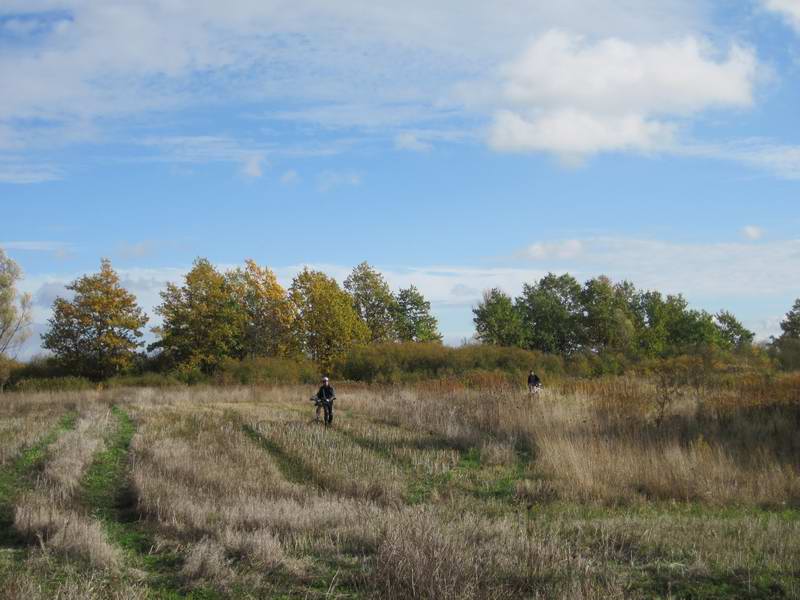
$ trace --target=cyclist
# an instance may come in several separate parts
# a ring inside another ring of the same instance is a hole
[[[529,393],[533,395],[538,394],[542,384],[540,379],[533,370],[531,370],[527,380],[528,385]]]
[[[330,385],[329,378],[326,376],[322,378],[321,385],[317,393],[316,398],[318,400],[324,411],[324,421],[326,425],[332,424],[333,420],[333,403],[336,398],[334,387]]]

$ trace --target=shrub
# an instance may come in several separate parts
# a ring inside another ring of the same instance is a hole
[[[454,348],[435,343],[386,343],[354,348],[336,365],[336,374],[340,379],[384,383],[399,383],[452,377],[456,376],[462,378],[469,375],[477,381],[483,378],[500,379],[523,382],[528,371],[532,369],[550,377],[563,374],[563,361],[559,357],[528,350],[487,345],[470,345]],[[487,376],[488,372],[496,375]]]
[[[78,391],[95,388],[97,385],[85,377],[68,376],[62,377],[40,378],[31,378],[21,379],[14,384],[13,390],[23,392],[51,392]]]
[[[316,382],[319,378],[319,368],[312,362],[303,358],[292,359],[288,358],[258,357],[253,357],[240,360],[230,359],[223,360],[214,375],[214,382],[218,384],[261,385],[288,384],[306,384]]]

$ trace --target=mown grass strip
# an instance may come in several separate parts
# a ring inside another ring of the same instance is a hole
[[[13,528],[15,503],[21,493],[32,486],[34,474],[41,469],[47,456],[47,448],[64,433],[74,428],[77,421],[77,413],[72,411],[62,416],[57,425],[36,443],[20,452],[19,456],[11,463],[0,469],[0,546],[22,546],[22,540]]]

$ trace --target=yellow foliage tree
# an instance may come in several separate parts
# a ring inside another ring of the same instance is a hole
[[[278,282],[274,272],[267,267],[259,267],[255,261],[248,259],[245,263],[245,269],[238,268],[227,273],[227,279],[236,302],[245,315],[243,347],[243,353],[247,356],[285,356],[291,354],[293,349],[292,326],[296,314],[286,291]]]
[[[131,367],[139,347],[143,345],[141,329],[146,325],[148,319],[136,302],[136,297],[121,286],[118,275],[113,269],[109,260],[102,259],[100,273],[83,276],[65,287],[74,293],[73,300],[58,297],[53,304],[53,316],[49,321],[49,330],[42,336],[43,347],[52,351],[60,363],[72,372],[96,379],[102,379],[125,371]]]
[[[355,344],[367,341],[370,336],[370,330],[356,312],[351,298],[334,279],[318,271],[305,269],[294,278],[290,291],[290,296],[296,312],[293,329],[300,349],[327,370]]]

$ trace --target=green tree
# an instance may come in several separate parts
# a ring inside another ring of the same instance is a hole
[[[49,330],[42,336],[43,347],[52,351],[60,364],[72,372],[95,379],[102,379],[128,370],[132,365],[137,353],[137,349],[143,345],[141,329],[146,325],[148,319],[136,302],[135,296],[123,288],[109,260],[102,259],[100,273],[81,277],[65,287],[74,293],[72,300],[57,298],[53,305],[53,315],[49,322]]]
[[[327,370],[355,344],[369,341],[370,331],[355,309],[351,298],[334,279],[318,271],[305,269],[293,279],[289,294],[295,310],[294,331],[296,340],[301,350]]]
[[[800,339],[800,297],[795,302],[792,308],[785,316],[780,325],[782,332],[781,338],[787,338]]]
[[[21,279],[22,273],[17,263],[5,254],[4,250],[0,247],[0,360],[10,360],[24,341],[28,338],[31,315],[31,299],[29,294],[20,294],[16,287],[17,282]]]
[[[399,340],[405,342],[441,342],[442,337],[438,329],[438,320],[432,315],[430,303],[415,286],[411,285],[407,288],[400,290],[396,296],[397,302],[395,310],[395,324]]]
[[[731,313],[727,311],[721,311],[714,317],[719,330],[721,339],[725,347],[732,349],[740,350],[751,346],[755,336],[753,332],[745,328],[739,320]]]
[[[252,260],[247,260],[244,267],[227,272],[226,277],[235,301],[239,308],[244,311],[245,318],[242,345],[242,351],[245,356],[288,356],[293,350],[292,324],[294,319],[294,309],[286,291],[278,282],[274,272],[267,267],[260,267]]]
[[[782,333],[778,338],[772,338],[771,342],[770,353],[777,358],[782,368],[789,370],[793,370],[800,369],[800,298],[795,301],[792,308],[785,316],[780,325]]]
[[[355,267],[344,283],[345,290],[351,295],[354,306],[359,315],[369,328],[371,333],[370,339],[374,343],[393,341],[397,338],[394,319],[396,301],[384,277],[365,261]]]
[[[482,301],[473,310],[477,338],[483,343],[509,347],[521,345],[523,341],[523,326],[521,317],[510,296],[497,288],[493,288],[484,292]]]
[[[150,345],[149,349],[161,349],[168,362],[185,369],[198,369],[204,373],[211,373],[225,357],[241,358],[244,354],[244,345],[247,316],[246,310],[238,302],[231,283],[206,258],[197,258],[181,287],[169,282],[165,291],[161,292],[162,303],[154,310],[163,318],[162,327],[153,330],[161,336],[159,341]]]
[[[525,339],[525,346],[529,349],[565,355],[572,354],[584,345],[583,312],[581,300],[581,286],[575,278],[568,274],[557,276],[550,272],[535,285],[524,284],[522,294],[515,302],[522,316]]]
[[[614,285],[605,275],[586,281],[581,291],[581,304],[583,308],[583,327],[587,344],[596,351],[607,350],[626,352],[632,347],[636,332],[636,319],[631,309],[630,304],[633,293],[629,283]]]

